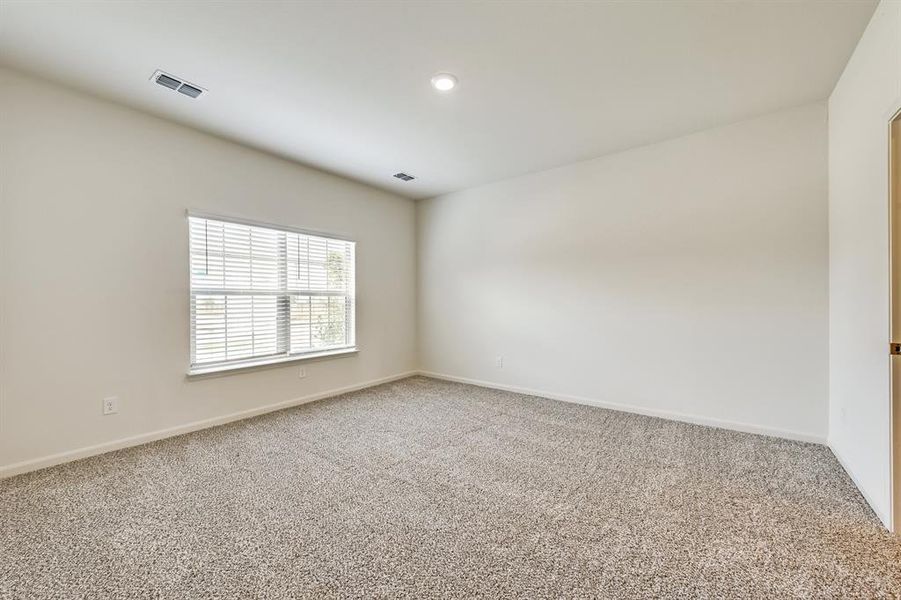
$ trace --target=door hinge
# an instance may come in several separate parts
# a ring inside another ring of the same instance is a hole
[[[890,354],[893,355],[901,355],[901,343],[890,343]]]

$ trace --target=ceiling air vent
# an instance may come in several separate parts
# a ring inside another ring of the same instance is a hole
[[[171,89],[177,89],[181,84],[181,82],[164,74],[157,75],[156,82],[161,85],[162,85]]]
[[[195,87],[184,82],[178,89],[179,92],[188,96],[194,98],[198,97],[203,91],[199,88]]]
[[[202,88],[194,84],[188,83],[179,78],[173,76],[158,70],[152,75],[151,80],[162,86],[179,92],[192,98],[196,98],[206,91]]]
[[[413,180],[415,177],[405,173],[401,172],[399,173],[394,174],[394,177],[406,182]]]

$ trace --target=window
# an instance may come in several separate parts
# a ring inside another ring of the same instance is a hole
[[[346,352],[354,349],[354,242],[260,225],[189,215],[190,258],[191,374],[291,360],[308,356]]]

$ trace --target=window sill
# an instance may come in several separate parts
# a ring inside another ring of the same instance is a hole
[[[359,351],[359,347],[350,347],[292,356],[261,359],[221,365],[200,366],[189,369],[187,376],[190,379],[229,374],[282,366],[292,363],[356,355]]]

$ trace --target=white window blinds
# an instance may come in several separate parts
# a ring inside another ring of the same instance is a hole
[[[354,347],[354,242],[268,227],[189,215],[191,291],[191,370],[203,370],[210,367],[275,362],[296,356]]]

